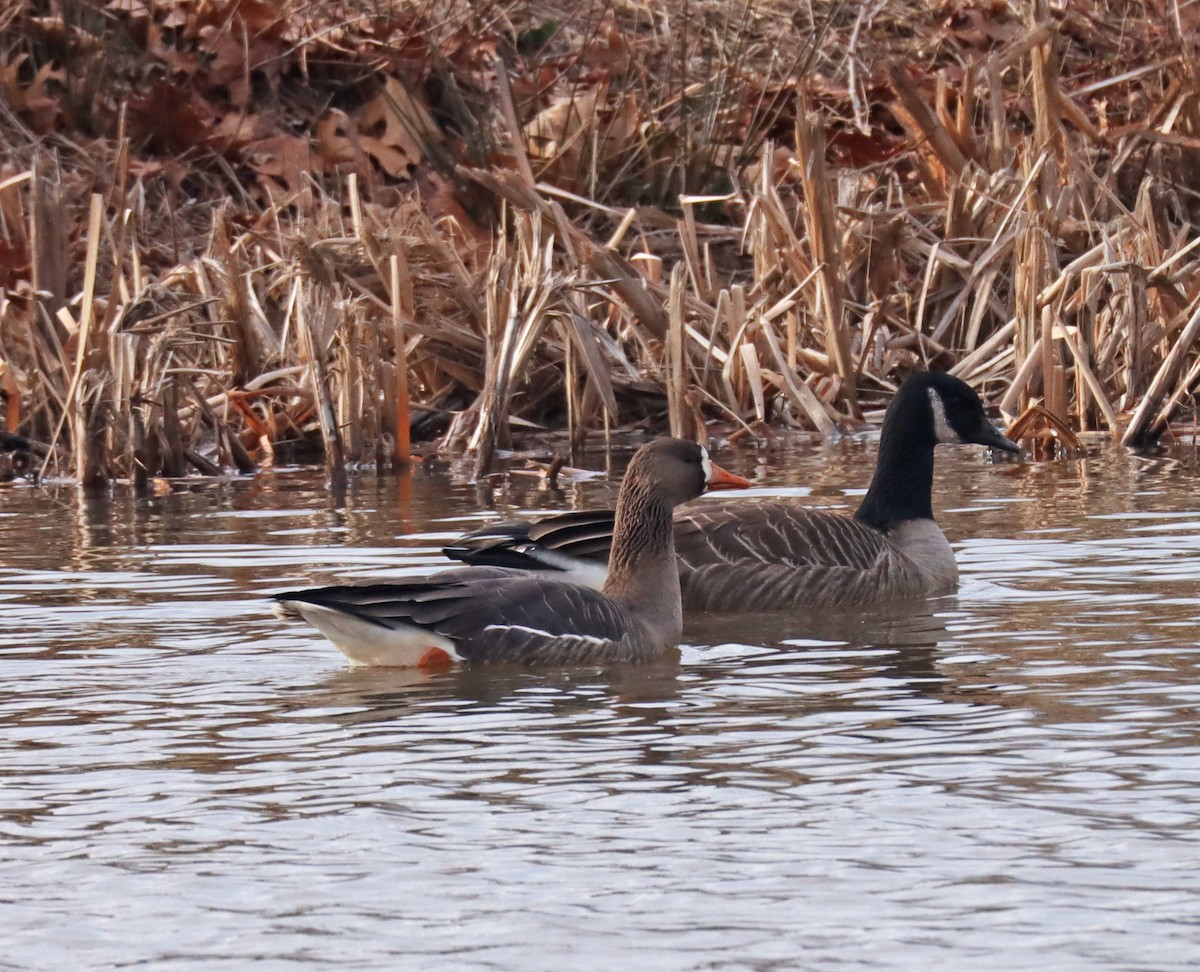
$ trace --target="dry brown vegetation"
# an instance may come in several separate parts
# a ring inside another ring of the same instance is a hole
[[[646,423],[684,434],[797,426],[827,434],[856,425],[911,369],[950,368],[1015,417],[1034,404],[1024,428],[1109,429],[1129,444],[1159,437],[1200,380],[1197,191],[1200,187],[1199,6],[1101,1],[794,4],[777,0],[562,3],[212,0],[2,1],[0,21],[0,385],[10,446],[29,453],[23,464],[92,482],[257,467],[284,447],[313,446],[336,470],[353,461],[405,461],[411,435],[474,450],[480,471],[521,427],[568,427],[577,443],[591,430]]]

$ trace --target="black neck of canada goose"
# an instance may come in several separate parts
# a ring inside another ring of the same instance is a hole
[[[943,373],[926,372],[913,376],[903,383],[885,413],[875,473],[867,494],[855,514],[855,520],[885,532],[906,521],[933,519],[932,490],[935,446],[940,442],[975,443],[1012,452],[1020,452],[1017,445],[1004,437],[987,419],[982,403],[975,391],[958,379]]]
[[[881,434],[877,463],[870,487],[854,518],[883,532],[902,522],[920,519],[932,519],[932,489],[935,440],[921,435],[920,423],[902,413],[891,415],[890,409]]]

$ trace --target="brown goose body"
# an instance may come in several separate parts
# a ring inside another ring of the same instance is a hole
[[[958,572],[952,548],[934,521],[909,521],[886,534],[840,513],[773,502],[745,510],[744,505],[710,504],[675,518],[682,601],[686,610],[725,612],[842,606],[948,593],[956,588]]]
[[[713,465],[702,447],[682,440],[662,439],[643,447],[634,457],[622,485],[612,535],[608,577],[600,591],[553,576],[491,567],[467,567],[394,584],[328,587],[276,595],[276,611],[283,617],[300,617],[315,626],[356,665],[437,666],[453,662],[547,664],[597,661],[630,662],[648,660],[676,646],[683,631],[679,579],[674,563],[672,511],[677,504],[697,496],[707,487],[740,486],[748,483]]]
[[[963,383],[947,375],[925,373],[902,386],[885,417],[875,475],[867,495],[854,517],[780,502],[756,503],[746,500],[695,504],[674,513],[675,542],[683,608],[696,612],[771,611],[864,604],[953,592],[959,576],[953,550],[932,516],[933,453],[937,442],[973,442],[1015,452],[1019,448],[988,424],[979,397]],[[611,536],[612,515],[601,512],[547,517],[531,524],[503,524],[487,527],[446,548],[447,555],[473,563],[496,564],[563,572],[584,583],[601,583],[603,559]]]

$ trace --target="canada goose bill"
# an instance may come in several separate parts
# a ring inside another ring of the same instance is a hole
[[[932,516],[932,488],[935,447],[940,443],[973,443],[1018,454],[1021,448],[989,423],[979,396],[965,383],[947,374],[925,372],[904,381],[885,414],[873,481],[853,517],[782,502],[755,502],[752,498],[696,504],[674,512],[675,539],[684,609],[696,612],[787,611],[800,608],[875,603],[950,593],[957,587],[958,571],[952,549]],[[448,557],[478,565],[498,564],[570,577],[582,584],[602,585],[614,518],[609,511],[552,515],[533,522],[492,524],[444,548]]]
[[[491,566],[460,568],[395,584],[329,587],[277,594],[274,607],[279,617],[303,619],[321,631],[353,664],[437,669],[463,663],[559,664],[650,660],[677,646],[682,632],[681,594],[674,547],[672,509],[708,489],[743,488],[751,483],[711,462],[706,449],[693,442],[667,438],[644,445],[632,458],[619,493],[615,518],[610,517],[608,571],[600,590],[577,585],[564,575],[517,571]]]

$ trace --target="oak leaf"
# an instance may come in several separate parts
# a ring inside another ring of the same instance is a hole
[[[441,141],[441,135],[427,109],[412,96],[405,85],[396,78],[387,77],[379,94],[355,113],[354,120],[359,133],[358,142],[363,151],[372,156],[384,171],[395,178],[410,179],[413,170],[425,156],[425,144]]]
[[[246,163],[260,175],[279,179],[291,193],[298,192],[304,186],[304,172],[321,171],[320,159],[313,153],[307,140],[293,135],[279,133],[256,141],[244,147],[241,154]]]
[[[10,109],[22,119],[35,133],[43,135],[51,132],[60,115],[61,105],[58,97],[47,91],[47,83],[52,82],[65,87],[66,77],[64,70],[55,70],[49,62],[40,67],[28,85],[22,85],[20,81],[20,69],[29,56],[22,53],[10,64],[0,65],[0,92]]]

